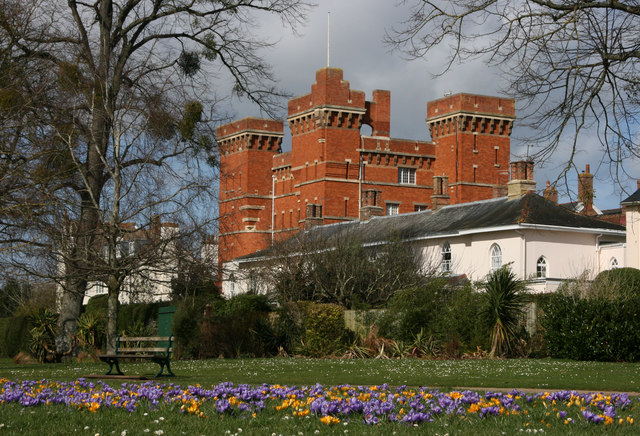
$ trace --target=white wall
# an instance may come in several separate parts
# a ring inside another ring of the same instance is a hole
[[[627,243],[625,256],[626,262],[624,266],[636,268],[640,268],[640,206],[636,205],[628,205],[626,209]]]
[[[544,256],[547,266],[547,280],[533,280],[532,289],[537,292],[552,292],[563,280],[580,277],[586,270],[590,279],[601,271],[609,268],[609,260],[615,256],[620,263],[624,258],[623,235],[607,238],[619,240],[618,244],[603,246],[597,250],[598,234],[523,228],[519,230],[507,230],[455,236],[422,241],[420,245],[423,254],[426,258],[439,260],[441,247],[446,242],[450,243],[452,258],[452,274],[466,274],[471,281],[483,280],[491,269],[491,247],[497,243],[502,251],[502,265],[509,264],[519,278],[526,279],[536,279],[538,258]]]

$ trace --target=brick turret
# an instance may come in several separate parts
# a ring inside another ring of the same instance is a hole
[[[453,204],[492,198],[495,190],[500,190],[499,185],[504,184],[504,175],[509,163],[510,153],[510,136],[515,116],[515,101],[511,99],[468,94],[457,94],[427,103],[427,122],[435,147],[436,161],[434,172],[449,177],[449,195]]]
[[[220,170],[221,174],[219,202],[220,202],[219,257],[221,262],[251,253],[266,246],[271,235],[272,169],[273,155],[280,152],[284,124],[280,121],[252,118],[246,118],[220,126],[217,130],[217,136],[220,152]]]

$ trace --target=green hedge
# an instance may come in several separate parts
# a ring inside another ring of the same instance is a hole
[[[552,357],[580,360],[615,361],[640,361],[640,296],[626,298],[612,299],[600,297],[587,299],[560,293],[552,296],[544,307],[544,316],[540,322],[545,330],[545,341],[547,350]]]
[[[174,319],[174,333],[176,337],[179,356],[190,358],[260,356],[268,356],[277,353],[277,344],[276,337],[268,321],[268,315],[272,310],[267,300],[266,296],[245,294],[236,296],[228,300],[212,296],[206,296],[195,300],[189,299],[179,306]],[[203,315],[207,304],[211,305],[210,313]]]
[[[29,353],[29,344],[30,340],[29,331],[30,328],[28,315],[19,315],[9,318],[0,318],[0,356],[5,357],[13,357],[21,351]]]
[[[378,327],[380,336],[407,343],[413,342],[418,334],[435,339],[442,345],[442,349],[449,357],[455,357],[467,352],[475,352],[478,347],[486,350],[489,345],[489,329],[482,322],[480,315],[482,304],[482,294],[475,292],[471,286],[450,287],[446,279],[434,279],[424,286],[401,290],[392,298],[383,314],[373,321]]]
[[[126,333],[132,335],[155,335],[157,332],[157,317],[159,308],[171,305],[170,301],[160,303],[139,303],[119,305],[117,329],[119,333]],[[88,303],[85,309],[85,313],[92,313],[106,317],[108,301],[108,295],[100,295],[91,298]]]

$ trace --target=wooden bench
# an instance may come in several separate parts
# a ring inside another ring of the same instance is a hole
[[[100,355],[99,359],[109,365],[109,370],[105,375],[112,375],[114,364],[116,371],[115,375],[124,375],[119,366],[120,359],[143,359],[150,360],[160,365],[160,370],[155,377],[166,376],[175,376],[170,367],[170,357],[172,350],[173,336],[165,337],[134,337],[118,336],[116,343],[115,352],[111,354]],[[165,366],[167,370],[167,374],[163,374]],[[144,346],[147,344],[152,344],[156,346]]]

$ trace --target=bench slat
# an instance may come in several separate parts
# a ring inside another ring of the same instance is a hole
[[[158,357],[157,355],[153,354],[146,355],[144,354],[117,354],[119,355],[106,356],[108,357],[122,359],[138,359],[136,358],[145,359],[149,359]]]
[[[118,347],[118,352],[129,353],[134,353],[138,352],[145,353],[154,352],[158,353],[159,352],[163,352],[172,351],[172,348],[167,349],[167,347],[162,347],[136,348],[132,348],[120,347],[119,349]]]
[[[119,336],[117,339],[115,354],[105,354],[98,357],[110,366],[107,374],[112,374],[114,364],[118,375],[124,375],[119,367],[119,359],[148,359],[160,365],[160,370],[156,376],[157,377],[163,376],[165,366],[169,375],[174,376],[170,366],[170,356],[173,351],[172,345],[174,336],[136,337]],[[167,346],[158,347],[164,342]],[[144,347],[147,343],[151,347]],[[125,346],[130,343],[129,347]]]
[[[170,337],[128,337],[122,336],[119,338],[120,342],[133,342],[131,341],[140,342],[151,342],[164,341],[168,341],[172,338]]]

